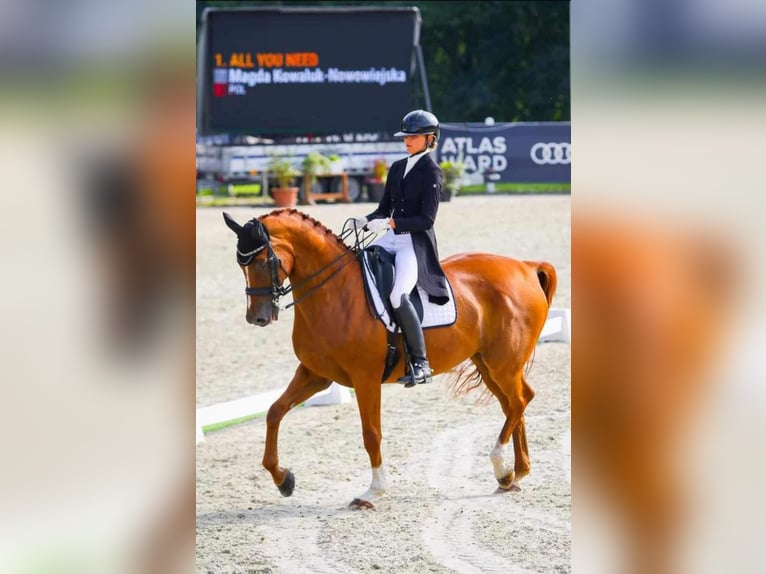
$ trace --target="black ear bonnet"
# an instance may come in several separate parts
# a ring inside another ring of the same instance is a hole
[[[237,260],[242,265],[248,265],[257,254],[269,245],[269,235],[267,230],[259,219],[252,219],[243,226],[239,225],[228,213],[224,212],[223,217],[226,224],[238,237],[237,250]]]
[[[238,238],[237,247],[237,260],[240,265],[248,265],[256,255],[262,251],[269,244],[269,235],[267,230],[259,220],[253,219],[245,224],[237,234]]]

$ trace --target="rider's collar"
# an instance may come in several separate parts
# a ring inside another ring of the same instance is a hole
[[[430,152],[431,150],[427,148],[426,149],[420,152],[418,152],[409,156],[408,155],[408,160],[413,160],[413,162],[420,158],[422,156]]]

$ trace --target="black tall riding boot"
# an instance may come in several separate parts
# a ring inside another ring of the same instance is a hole
[[[399,379],[399,382],[404,382],[406,388],[412,387],[416,384],[432,383],[432,371],[427,360],[425,344],[422,328],[417,313],[407,294],[402,295],[400,308],[394,310],[396,320],[402,331],[406,340],[410,355],[412,366],[412,371]]]

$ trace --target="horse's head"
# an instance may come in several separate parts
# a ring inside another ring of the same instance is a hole
[[[243,226],[239,224],[225,212],[223,215],[226,225],[237,234],[237,260],[245,276],[246,283],[247,305],[246,320],[252,325],[267,326],[272,320],[277,321],[279,312],[278,299],[288,291],[281,286],[287,275],[280,259],[273,248],[269,232],[260,220],[252,219]]]

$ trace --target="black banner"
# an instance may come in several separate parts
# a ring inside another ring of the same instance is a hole
[[[373,9],[367,8],[270,8],[266,9],[210,9],[205,12],[199,51],[200,71],[198,131],[203,135],[227,133],[271,136],[295,134],[318,135],[352,132],[395,132],[403,112],[410,109],[415,46],[419,33],[420,15],[416,8]]]
[[[466,174],[494,174],[492,180],[502,182],[525,182],[558,183],[571,181],[571,126],[569,122],[544,122],[540,123],[507,123],[488,125],[480,123],[442,124],[440,141],[437,149],[439,161],[462,161],[466,167]]]

